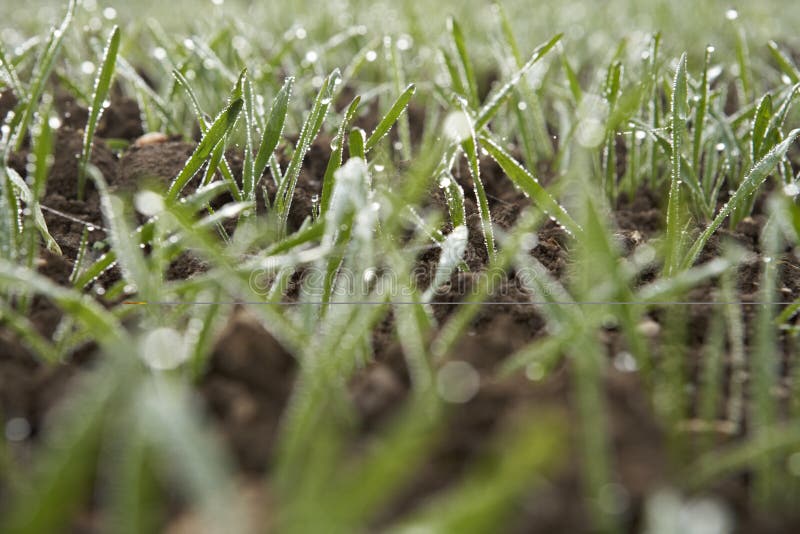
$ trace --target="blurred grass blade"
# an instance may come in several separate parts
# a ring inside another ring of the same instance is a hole
[[[791,58],[783,52],[775,41],[771,40],[768,43],[768,48],[772,56],[782,73],[788,77],[792,84],[800,83],[800,71]]]
[[[410,84],[397,99],[390,109],[377,125],[375,129],[370,135],[365,144],[365,152],[371,151],[378,143],[388,133],[405,109],[416,90],[415,84]]]
[[[106,102],[114,73],[120,42],[120,27],[114,26],[106,46],[100,71],[95,81],[93,95],[86,126],[84,130],[83,145],[78,170],[78,200],[83,200],[86,178],[86,168],[90,160],[94,135],[102,113],[106,106]]]

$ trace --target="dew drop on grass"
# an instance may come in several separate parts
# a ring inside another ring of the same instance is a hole
[[[443,189],[444,189],[448,188],[451,184],[451,180],[448,176],[444,176],[440,179],[439,183],[439,187]]]
[[[521,111],[523,111],[527,109],[527,104],[524,102],[519,102],[517,106],[517,108]]]
[[[211,0],[214,5],[220,6],[224,4],[224,0]]]
[[[300,40],[304,40],[306,38],[307,34],[306,30],[302,27],[298,27],[295,31],[294,35],[296,39]]]
[[[470,117],[463,111],[454,111],[447,115],[444,122],[443,128],[445,136],[451,140],[451,141],[459,143],[469,138],[472,134],[472,123]]]
[[[725,150],[726,149],[726,145],[724,143],[720,142],[715,145],[715,149],[717,152],[721,152]]]
[[[167,370],[176,368],[188,358],[189,354],[188,348],[183,336],[175,329],[167,327],[160,327],[146,333],[141,340],[139,348],[141,357],[149,367],[155,370]]]
[[[706,49],[706,50],[709,54],[715,52],[715,46],[711,45],[708,45]]]
[[[738,19],[739,15],[738,11],[736,9],[730,8],[732,9],[728,9],[725,13],[725,18],[728,20],[732,21]]]
[[[95,64],[89,61],[85,61],[81,63],[81,72],[88,75],[88,74],[92,74],[95,70]]]
[[[783,189],[784,194],[792,197],[797,196],[800,192],[800,187],[794,182],[786,185]]]
[[[309,63],[315,63],[318,59],[318,53],[313,50],[309,50],[305,55],[305,61]]]
[[[380,164],[375,164],[374,166],[374,170],[377,172],[382,172],[385,170],[385,166]]]
[[[107,7],[103,9],[102,13],[104,18],[108,20],[112,20],[116,19],[117,15],[117,11],[112,7]]]
[[[377,52],[373,50],[370,50],[366,52],[365,57],[366,61],[369,62],[374,62],[377,58]]]
[[[477,393],[480,387],[480,377],[478,373],[472,365],[464,361],[455,360],[444,364],[437,374],[437,391],[442,399],[447,402],[457,404],[462,404],[467,402],[473,398]]]
[[[633,372],[637,370],[638,366],[636,361],[632,354],[626,351],[621,351],[615,355],[613,362],[614,366],[618,371],[623,372]]]
[[[642,130],[637,130],[634,135],[635,139],[640,142],[645,140],[647,136],[646,132]]]
[[[792,82],[791,78],[787,75],[786,74],[782,74],[781,77],[781,81],[786,85],[790,85]]]
[[[537,362],[532,362],[526,366],[525,370],[525,374],[528,379],[532,381],[539,381],[543,379],[545,375],[545,371],[544,367],[541,363]]]
[[[62,124],[61,121],[58,117],[54,116],[48,119],[48,124],[50,128],[54,130],[60,128],[61,124]]]

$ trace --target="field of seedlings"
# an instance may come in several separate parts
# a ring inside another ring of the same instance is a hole
[[[443,2],[336,0],[325,2],[4,0],[0,10],[0,534],[85,533],[493,534],[498,533],[776,534],[800,532],[800,29],[800,9],[787,0],[768,0],[743,6],[682,0],[535,3],[518,0]]]

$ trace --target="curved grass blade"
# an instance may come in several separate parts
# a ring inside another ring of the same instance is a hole
[[[757,108],[751,133],[751,147],[752,161],[757,161],[763,157],[767,150],[767,136],[773,112],[772,99],[771,95],[767,94],[761,100]]]
[[[371,151],[383,137],[387,134],[406,108],[410,100],[416,91],[416,85],[410,84],[397,99],[385,116],[384,116],[366,141],[365,146],[365,152]]]
[[[518,162],[491,139],[487,136],[481,134],[480,139],[483,147],[500,166],[509,178],[529,196],[533,199],[537,206],[554,219],[570,233],[574,236],[580,235],[582,231],[581,227],[557,201],[552,197],[548,191],[541,186],[536,178],[532,175]]]
[[[796,129],[788,134],[787,138],[768,153],[756,164],[731,197],[729,201],[719,210],[716,216],[706,229],[697,239],[682,262],[682,267],[686,268],[694,264],[705,246],[708,240],[722,224],[727,216],[731,214],[735,208],[750,197],[767,178],[772,171],[785,156],[788,150],[800,133],[800,129]]]
[[[476,132],[480,132],[483,127],[488,124],[508,97],[512,91],[522,79],[525,74],[549,52],[562,38],[563,34],[557,34],[551,40],[535,49],[531,57],[514,75],[507,83],[489,97],[478,113],[475,122],[475,128]]]
[[[281,88],[273,101],[272,107],[263,134],[255,160],[254,165],[253,177],[254,181],[258,181],[263,174],[276,147],[282,135],[286,117],[288,112],[288,106],[294,81],[294,77],[288,77]]]
[[[489,258],[493,258],[496,253],[494,236],[494,232],[487,194],[484,187],[480,174],[480,168],[478,156],[478,144],[474,129],[471,128],[471,134],[462,144],[467,160],[470,173],[473,179],[474,191],[478,204],[485,244]],[[466,108],[464,111],[466,117]]]
[[[78,168],[78,201],[83,199],[86,177],[86,169],[91,156],[94,134],[105,106],[105,102],[109,92],[115,68],[120,41],[120,30],[118,26],[114,26],[106,46],[101,68],[95,82],[91,105],[86,126],[84,132],[83,147]]]
[[[218,143],[222,142],[233,128],[243,107],[243,81],[246,74],[246,68],[242,73],[232,93],[229,104],[217,117],[199,143],[179,174],[172,182],[167,193],[167,199],[175,200],[189,180],[195,175],[202,165],[211,155]]]
[[[40,207],[38,200],[28,187],[24,179],[11,167],[7,167],[5,171],[12,185],[17,191],[19,195],[19,199],[24,202],[29,210],[31,210],[33,223],[41,235],[45,242],[47,249],[60,256],[62,252],[58,244],[49,232],[48,228]]]

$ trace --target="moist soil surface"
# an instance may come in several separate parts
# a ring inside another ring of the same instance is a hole
[[[573,373],[566,359],[544,380],[522,372],[498,379],[497,366],[521,347],[547,334],[544,320],[532,305],[520,305],[531,298],[511,273],[491,305],[483,308],[453,353],[473,366],[481,375],[481,388],[467,403],[451,405],[445,433],[409,486],[378,516],[376,528],[458,481],[469,465],[486,453],[496,435],[519,414],[555,408],[570,422],[578,418],[572,389]],[[237,463],[244,481],[268,471],[279,424],[298,370],[294,359],[244,308],[235,310],[216,339],[209,365],[196,390]],[[598,335],[611,361],[603,380],[616,485],[613,503],[627,532],[641,531],[644,499],[661,488],[677,485],[678,467],[688,465],[667,456],[665,431],[659,425],[638,373],[619,365],[627,351],[618,327],[609,323]],[[67,286],[84,231],[88,231],[89,252],[94,258],[106,250],[104,224],[97,192],[90,182],[83,200],[77,200],[77,156],[81,150],[85,110],[69,99],[58,99],[63,124],[56,135],[55,158],[41,203],[48,226],[64,256],[43,252],[36,268],[56,283]],[[68,393],[71,381],[90,368],[95,347],[87,344],[57,365],[40,362],[6,324],[0,325],[0,422],[23,417],[31,426],[30,436],[15,452],[22,462],[39,439],[47,415]],[[153,180],[165,185],[177,174],[196,145],[176,138],[139,146],[134,143],[142,133],[136,102],[117,95],[104,115],[90,160],[102,173],[112,191],[126,194]],[[410,380],[390,315],[373,333],[374,359],[349,380],[350,396],[360,421],[357,440],[366,440],[380,430],[410,393]],[[520,501],[507,525],[497,531],[527,533],[592,532],[580,476],[578,426],[571,427],[566,467],[550,475],[548,481]],[[640,190],[631,198],[621,198],[612,212],[621,249],[627,254],[662,230],[663,191]],[[764,512],[749,507],[747,475],[736,475],[722,481],[715,492],[735,516],[741,532],[800,532],[800,515],[796,510]],[[760,270],[758,238],[765,216],[757,209],[735,231],[721,230],[703,253],[703,261],[719,254],[722,237],[732,238],[756,254],[740,268],[737,283],[742,301],[756,300]],[[481,160],[481,170],[495,224],[504,230],[512,226],[529,200],[517,191],[493,160]],[[314,196],[319,194],[330,150],[330,139],[315,141],[303,164],[289,220],[290,228],[296,229],[311,212]],[[537,245],[529,251],[555,278],[564,280],[569,271],[569,237],[553,223],[546,223],[538,232]],[[470,237],[466,258],[473,272],[485,267],[487,260],[471,179],[465,168],[456,177],[467,193],[466,207]],[[709,306],[687,306],[689,371],[695,377],[713,309]],[[434,311],[439,322],[448,318],[476,275],[459,271],[451,281],[451,290],[439,293]],[[782,301],[800,299],[800,263],[790,249],[779,260]],[[36,297],[31,305],[30,320],[45,337],[53,336],[62,315],[45,297]],[[183,279],[206,270],[204,262],[187,252],[169,267],[168,278]],[[666,313],[655,312],[640,326],[651,339],[651,350],[657,355]],[[431,279],[439,251],[426,251],[417,258],[423,278]],[[689,300],[713,300],[716,287],[710,283],[692,290]],[[130,140],[131,147],[119,155],[110,149],[103,139]],[[12,165],[25,177],[27,149],[13,156]],[[14,97],[7,92],[0,95],[0,118],[14,106]],[[241,155],[229,151],[226,158],[235,176],[241,172]],[[441,191],[435,188],[430,195],[430,207],[447,210]],[[112,269],[95,283],[99,288],[120,278]],[[185,532],[187,520],[184,515],[173,520],[172,532]],[[720,431],[710,437],[718,444],[737,437]],[[268,195],[275,195],[271,178],[262,179]],[[752,307],[743,306],[746,324],[752,324]],[[687,419],[687,432],[694,431],[693,420]],[[787,378],[791,372],[788,363],[781,370]],[[656,274],[644,272],[642,284]],[[415,125],[423,119],[411,115]]]

